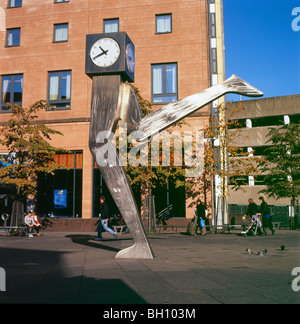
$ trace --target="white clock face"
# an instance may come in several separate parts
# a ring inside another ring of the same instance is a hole
[[[104,68],[109,67],[116,63],[120,55],[120,47],[118,43],[114,39],[110,38],[106,37],[108,38],[102,38],[96,41],[91,48],[90,53],[90,57],[93,63],[99,67],[100,67]]]
[[[127,67],[130,73],[134,73],[135,67],[135,52],[134,47],[132,43],[128,43],[126,47],[126,61]]]

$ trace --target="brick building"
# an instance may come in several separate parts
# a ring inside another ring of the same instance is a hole
[[[1,95],[0,118],[2,122],[8,120],[10,116],[6,108],[6,102],[16,103],[26,107],[41,99],[45,99],[57,108],[53,111],[42,112],[38,119],[63,133],[64,137],[54,137],[51,144],[73,151],[71,155],[58,155],[57,160],[66,164],[69,169],[57,170],[55,176],[44,175],[39,178],[39,201],[41,214],[53,213],[57,216],[81,217],[87,219],[97,215],[97,203],[100,192],[105,192],[105,186],[98,171],[94,166],[88,145],[91,95],[91,79],[85,75],[85,45],[86,35],[107,32],[126,31],[135,45],[136,55],[135,85],[140,91],[143,98],[154,102],[156,108],[163,103],[180,99],[223,81],[224,72],[222,2],[218,0],[143,0],[111,1],[99,0],[0,0],[0,61]],[[176,203],[177,216],[192,218],[192,209],[188,207],[190,201],[186,202],[184,190],[175,190],[171,184],[166,188],[159,188],[161,204]],[[212,108],[208,106],[187,119],[193,130],[200,129],[207,124]],[[61,206],[54,205],[58,194],[66,195]],[[5,153],[5,148],[0,148],[0,153]]]

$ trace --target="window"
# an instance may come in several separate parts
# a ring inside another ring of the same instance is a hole
[[[22,0],[9,0],[9,4],[8,6],[9,8],[20,7],[22,6]]]
[[[58,3],[69,2],[69,0],[55,0],[54,3]]]
[[[251,118],[252,123],[252,127],[260,127],[275,126],[279,126],[284,124],[284,117],[283,115],[281,116],[271,116],[255,118]]]
[[[263,185],[265,184],[265,180],[266,176],[265,175],[261,175],[259,176],[255,176],[254,181],[254,185],[257,186]]]
[[[63,23],[65,24],[55,24],[54,27],[54,42],[67,42],[68,40],[68,23]]]
[[[104,22],[104,33],[119,32],[119,19],[117,18],[115,19],[105,19]]]
[[[231,119],[229,124],[228,127],[229,129],[233,129],[246,128],[246,119]]]
[[[164,14],[160,15],[156,15],[156,34],[172,33],[172,15],[170,14]]]
[[[7,47],[20,46],[20,28],[14,28],[12,29],[8,29],[7,32],[6,45]]]
[[[2,96],[1,97],[1,111],[8,111],[7,107],[7,103],[22,105],[23,82],[23,75],[9,75],[5,76],[2,76],[1,91]]]
[[[177,64],[164,64],[160,65],[152,65],[152,102],[157,104],[161,103],[172,102],[177,101]]]
[[[290,120],[290,123],[299,123],[300,121],[300,114],[295,114],[297,115],[291,115],[289,116]]]
[[[262,156],[266,154],[266,150],[270,149],[273,146],[256,146],[258,147],[253,147],[253,152],[254,150],[253,155],[256,156]]]
[[[233,185],[232,186],[236,185],[243,186],[247,186],[249,184],[248,180],[248,176],[230,176],[229,179],[229,185]]]
[[[56,108],[61,108],[65,109],[66,108],[70,108],[71,100],[71,71],[61,71],[57,72],[49,72],[48,99],[49,104],[50,104]]]

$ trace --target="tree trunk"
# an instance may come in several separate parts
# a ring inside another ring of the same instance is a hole
[[[20,225],[24,224],[24,203],[19,199],[15,199],[13,202],[12,207],[12,211],[11,215],[10,226],[22,226]]]

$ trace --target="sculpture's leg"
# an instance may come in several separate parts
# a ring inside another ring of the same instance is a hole
[[[97,163],[104,180],[112,196],[130,231],[135,243],[132,247],[122,250],[117,254],[116,258],[153,258],[153,254],[143,229],[140,221],[138,209],[124,168],[120,166],[118,154],[111,142],[105,143],[97,143],[97,136],[101,131],[114,132],[116,128],[119,119],[122,114],[123,89],[124,85],[121,80],[120,76],[98,76],[93,78],[92,103],[91,111],[90,132],[89,145],[94,158]],[[107,156],[115,157],[114,163],[109,163],[102,166],[99,160],[99,153],[104,145],[107,152]],[[129,97],[124,100],[128,101]]]

